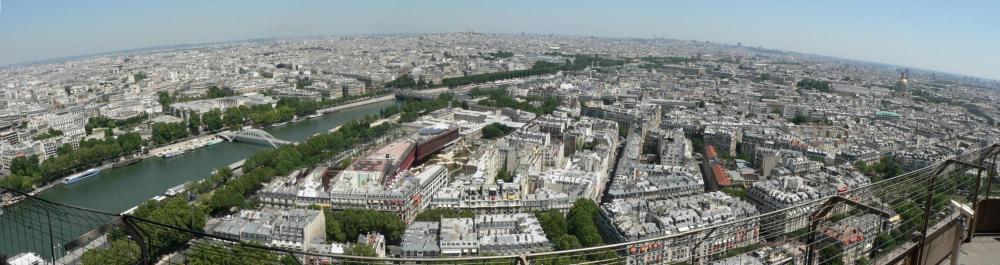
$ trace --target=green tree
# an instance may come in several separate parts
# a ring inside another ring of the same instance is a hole
[[[137,133],[126,133],[114,138],[107,138],[103,140],[85,140],[80,142],[80,147],[73,150],[63,150],[64,154],[46,160],[40,164],[37,164],[37,159],[24,158],[12,160],[12,173],[23,175],[31,175],[38,184],[51,182],[72,173],[84,170],[91,167],[97,166],[109,159],[139,151],[145,143]]]
[[[312,84],[312,80],[310,79],[300,79],[296,81],[296,89],[303,89],[311,85]]]
[[[489,55],[495,58],[500,58],[500,59],[513,57],[514,53],[513,52],[505,51],[496,51],[498,52],[489,53]]]
[[[475,217],[475,213],[471,211],[467,210],[462,210],[439,208],[434,209],[429,209],[425,210],[416,216],[415,221],[439,221],[443,218],[471,218]]]
[[[219,168],[214,172],[210,178],[212,182],[217,185],[221,184],[225,184],[230,179],[234,176],[233,171],[230,167],[226,166]]]
[[[327,236],[327,241],[342,242],[348,242],[348,240],[339,221],[331,215],[330,211],[324,211],[324,214],[326,214],[326,224],[325,228]]]
[[[42,140],[56,137],[61,136],[62,136],[64,132],[50,128],[47,132],[39,134],[34,137],[34,140]]]
[[[508,95],[505,93],[489,93],[490,97],[487,99],[481,100],[477,103],[480,105],[499,108],[511,108],[531,112],[539,115],[548,114],[554,112],[561,103],[561,99],[557,97],[528,97],[520,100]]]
[[[22,192],[30,192],[33,188],[33,186],[36,181],[33,177],[28,176],[16,175],[8,175],[10,176],[0,177],[0,187],[17,191]]]
[[[800,88],[817,90],[823,92],[827,92],[831,91],[830,83],[826,81],[817,80],[808,78],[798,81],[796,86]]]
[[[505,170],[501,169],[502,170],[499,170],[495,178],[495,180],[502,180],[506,183],[512,183],[514,180],[514,176]]]
[[[139,246],[130,240],[122,239],[118,239],[116,240],[112,240],[107,248],[101,248],[91,249],[83,253],[80,262],[85,265],[127,265],[136,264],[141,258],[141,252]]]
[[[411,76],[407,75],[403,75],[385,84],[386,87],[401,88],[409,88],[416,87],[417,83]]]
[[[211,198],[208,202],[208,206],[212,214],[228,213],[231,208],[241,206],[245,204],[245,199],[243,194],[236,189],[232,188],[225,188],[217,190],[213,193]]]
[[[793,123],[797,125],[805,123],[810,121],[811,120],[807,117],[802,115],[797,115],[790,121]]]
[[[349,253],[346,253],[346,254],[358,256],[374,257],[376,254],[375,250],[371,247],[365,244],[355,244],[349,249]]]
[[[586,247],[597,246],[604,243],[597,225],[596,219],[601,217],[597,204],[593,200],[581,198],[576,201],[570,211],[567,217],[569,225],[568,232],[578,238],[581,244]]]
[[[842,252],[840,248],[832,244],[823,247],[820,251],[820,256],[819,260],[821,264],[830,265],[842,265],[844,264],[842,256]]]
[[[137,83],[147,78],[147,76],[145,73],[141,73],[141,72],[133,75],[133,77],[136,83]]]
[[[555,209],[551,209],[543,212],[535,212],[535,215],[543,229],[547,237],[552,241],[560,238],[568,233],[569,225],[564,214]],[[575,239],[579,245],[578,239],[574,238]]]
[[[39,161],[37,155],[32,155],[30,156],[23,156],[15,157],[11,162],[11,173],[15,175],[32,176],[39,176],[40,174]]]
[[[161,106],[165,108],[169,106],[173,101],[173,98],[168,91],[160,91],[157,93],[158,97],[158,101],[161,105]]]
[[[233,246],[227,246],[217,243],[208,242],[197,244],[191,247],[187,254],[189,264],[194,265],[212,265],[221,264],[226,265],[249,264],[297,264],[298,262],[293,260],[289,260],[287,255],[280,255],[251,243],[246,243]]]
[[[222,113],[219,109],[214,109],[202,115],[202,123],[207,131],[217,131],[222,129],[224,125],[224,122],[222,118]]]
[[[92,128],[111,128],[131,126],[137,125],[147,120],[149,115],[146,113],[142,113],[139,115],[135,116],[122,120],[118,120],[105,117],[101,116],[93,117],[89,118],[86,125]]]
[[[388,242],[397,243],[401,240],[405,228],[405,224],[400,217],[392,213],[375,211],[366,209],[349,209],[344,211],[332,212],[329,216],[340,223],[345,235],[346,239],[356,239],[360,235],[374,231],[385,235]]]
[[[229,88],[221,88],[217,86],[210,86],[205,96],[205,98],[209,99],[226,97],[235,95],[235,91]]]
[[[152,141],[156,144],[164,144],[171,143],[177,140],[182,139],[188,136],[188,128],[182,123],[165,123],[159,122],[152,125]]]
[[[450,101],[444,98],[440,98],[435,100],[408,100],[404,102],[403,106],[399,108],[401,113],[399,121],[402,122],[411,122],[416,120],[420,115],[424,114],[447,107]]]
[[[496,139],[504,136],[514,130],[511,128],[499,123],[493,123],[482,128],[482,138],[487,139]]]
[[[742,199],[746,199],[747,193],[745,189],[740,187],[727,187],[722,189],[722,191],[728,195],[733,197]]]
[[[555,239],[554,244],[556,250],[568,250],[575,249],[583,247],[580,241],[573,235],[565,234]]]
[[[897,159],[891,156],[881,157],[878,162],[869,165],[861,161],[855,164],[856,169],[869,176],[873,182],[875,182],[894,177],[904,173],[904,169]]]
[[[874,249],[882,251],[887,251],[895,248],[896,244],[896,239],[891,236],[891,232],[885,232],[878,234],[874,245]]]
[[[201,231],[205,225],[207,217],[204,212],[192,205],[188,204],[184,198],[179,197],[175,197],[159,201],[149,201],[142,204],[134,211],[134,215],[156,223],[179,227],[197,231]],[[162,226],[143,223],[137,224],[143,232],[147,235],[146,239],[150,245],[154,253],[158,255],[163,255],[182,248],[189,240],[193,238],[192,234],[171,229]]]
[[[236,107],[234,108],[230,108],[225,110],[223,118],[225,126],[229,128],[234,130],[238,129],[244,125],[245,113],[248,108],[240,107]]]
[[[64,155],[69,154],[73,150],[72,146],[68,143],[66,143],[57,148],[57,154],[60,155]]]
[[[200,119],[200,117],[196,112],[192,111],[190,113],[189,111],[188,128],[189,130],[191,135],[196,135],[200,134],[201,117]]]

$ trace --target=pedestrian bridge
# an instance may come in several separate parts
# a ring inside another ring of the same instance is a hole
[[[230,142],[234,142],[236,141],[269,146],[277,148],[279,145],[292,144],[296,144],[293,142],[279,139],[270,134],[265,131],[258,129],[250,128],[234,132],[228,131],[216,134],[216,136]]]

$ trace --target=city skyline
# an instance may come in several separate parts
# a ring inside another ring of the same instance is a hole
[[[17,51],[126,49],[0,69],[0,264],[288,264],[466,262],[516,264],[934,264],[946,248],[950,258],[976,265],[1000,256],[975,249],[998,249],[989,225],[963,226],[979,220],[994,224],[1000,148],[1000,82],[935,71],[771,46],[766,43],[802,43],[834,38],[839,35],[774,37],[774,28],[749,20],[732,29],[732,20],[701,20],[674,27],[713,35],[717,40],[656,33],[656,39],[624,37],[644,29],[619,25],[672,26],[655,18],[638,24],[621,16],[635,7],[587,2],[495,5],[475,1],[476,14],[465,1],[443,7],[442,2],[384,3],[381,10],[299,2],[234,7],[230,3],[182,4],[103,2],[54,7],[38,14],[64,14],[51,19],[32,18],[29,29],[0,41],[0,61],[35,55]],[[686,5],[678,10],[714,16],[756,16],[813,17],[816,9],[783,5],[770,13],[732,14]],[[867,48],[888,55],[908,53],[914,39],[861,38],[867,33],[827,44],[893,44],[895,49]],[[842,16],[833,28],[871,32]],[[756,33],[767,42],[741,37],[734,43],[724,31]],[[922,51],[909,58],[930,60],[950,53]],[[634,18],[647,18],[665,5],[650,4]],[[903,33],[923,26],[878,24]],[[533,25],[534,32],[494,34]],[[359,30],[364,32],[315,32],[327,28]],[[376,33],[419,31],[425,27],[435,33]]]
[[[110,1],[60,4],[7,0],[0,15],[0,35],[14,37],[0,40],[0,65],[7,66],[73,57],[164,46],[199,44],[270,38],[409,33],[435,33],[469,31],[506,34],[547,34],[623,38],[667,38],[753,46],[923,69],[1000,80],[1000,74],[979,62],[1000,59],[1000,54],[989,48],[999,37],[986,33],[1000,21],[988,14],[999,7],[991,3],[939,6],[922,3],[887,2],[883,3],[850,2],[833,4],[811,3],[727,3],[716,1],[709,3],[631,3],[624,5],[590,2],[548,2],[540,4],[520,1],[467,3],[447,1],[425,2],[359,3],[295,1],[290,3],[261,3],[238,5],[227,1],[208,3],[177,2],[137,3]],[[810,14],[845,14],[841,16],[814,16]]]

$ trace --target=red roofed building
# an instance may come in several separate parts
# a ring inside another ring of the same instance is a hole
[[[721,161],[715,148],[716,147],[710,144],[705,146],[704,154],[705,156],[702,166],[703,175],[707,191],[717,191],[725,187],[729,187],[733,185],[732,179],[723,167]]]
[[[705,151],[707,159],[714,160],[718,158],[717,151],[716,151],[714,146],[712,145],[706,145],[706,149]]]
[[[715,181],[719,188],[728,187],[732,186],[732,178],[728,174],[722,167],[720,164],[715,164],[712,168],[712,173],[714,177]]]

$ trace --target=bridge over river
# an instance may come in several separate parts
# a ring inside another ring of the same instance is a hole
[[[292,144],[296,144],[295,142],[279,139],[267,132],[259,129],[249,128],[234,132],[229,131],[218,133],[216,136],[230,142],[238,141],[269,146],[277,148],[279,145]]]

